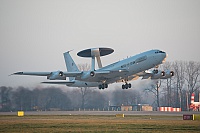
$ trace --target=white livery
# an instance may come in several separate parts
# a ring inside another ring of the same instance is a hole
[[[107,55],[115,51],[110,48],[94,48],[88,49],[78,52],[77,55],[83,57],[89,57],[92,59],[91,66],[91,70],[87,71],[80,71],[74,61],[70,55],[70,51],[64,53],[64,57],[66,65],[67,72],[62,71],[44,72],[17,72],[13,75],[25,75],[42,76],[46,76],[50,80],[58,80],[51,82],[43,82],[41,83],[56,84],[63,84],[72,87],[97,87],[100,89],[108,88],[108,84],[116,82],[124,82],[121,89],[127,89],[132,87],[129,81],[138,79],[140,76],[143,79],[165,79],[170,78],[174,76],[174,72],[169,70],[165,71],[157,71],[157,67],[165,61],[166,57],[166,53],[160,50],[153,50],[147,51],[125,59],[111,64],[103,67],[101,61],[100,57]],[[95,70],[95,57],[99,68]],[[156,68],[152,71],[148,70],[152,68]],[[69,81],[66,81],[66,77],[69,77]]]

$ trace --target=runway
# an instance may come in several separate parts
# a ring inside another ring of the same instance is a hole
[[[183,114],[200,114],[200,112],[183,111],[181,112],[168,112],[152,111],[24,111],[25,115],[114,115],[118,114],[133,115],[152,115],[169,116],[183,116]],[[0,115],[17,115],[17,112],[0,112]]]

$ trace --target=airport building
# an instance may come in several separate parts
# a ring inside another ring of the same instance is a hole
[[[114,106],[109,106],[109,110],[112,111],[153,111],[153,107],[148,104],[139,104],[137,105],[128,105]]]

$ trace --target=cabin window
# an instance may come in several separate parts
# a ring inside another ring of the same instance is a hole
[[[125,64],[120,67],[122,68],[126,67],[126,64]]]

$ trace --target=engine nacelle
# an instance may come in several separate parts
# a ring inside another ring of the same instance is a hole
[[[164,79],[171,78],[173,75],[174,77],[174,72],[172,71],[166,71],[165,74],[165,76],[160,79]]]
[[[154,75],[150,78],[153,79],[159,79],[165,77],[165,72],[163,71],[159,71],[155,74],[152,74]]]
[[[95,72],[93,71],[91,71],[90,74],[91,77],[94,77],[95,76]]]
[[[66,80],[66,77],[62,71],[54,71],[56,72],[51,72],[49,76],[47,76],[47,79],[52,80]]]
[[[81,78],[82,79],[88,79],[95,76],[95,72],[93,71],[87,71],[89,72],[84,72]]]

